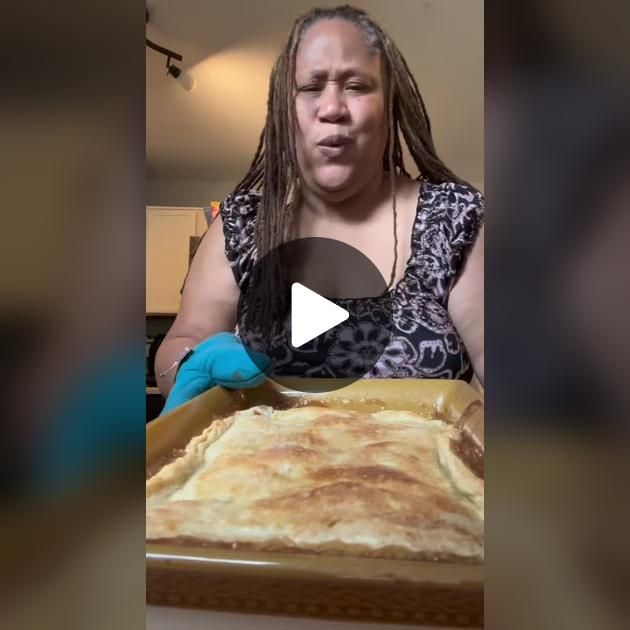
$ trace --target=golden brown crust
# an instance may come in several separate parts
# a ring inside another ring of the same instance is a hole
[[[471,436],[467,432],[463,432],[458,438],[451,440],[451,448],[454,452],[471,471],[478,477],[483,480],[484,478],[484,468],[483,451]]]
[[[259,406],[214,423],[188,445],[183,456],[169,464],[147,482],[147,540],[201,540],[210,545],[259,549],[289,549],[305,552],[416,558],[461,558],[478,562],[483,556],[483,482],[460,460],[451,445],[462,433],[443,421],[426,419],[410,412],[388,411],[366,413],[307,407],[279,411]]]
[[[158,473],[148,479],[146,483],[146,493],[147,499],[165,493],[177,487],[181,480],[194,473],[195,469],[199,467],[203,461],[203,456],[208,445],[217,440],[233,424],[234,416],[228,418],[215,421],[198,436],[194,437],[185,448],[182,455],[163,467]]]

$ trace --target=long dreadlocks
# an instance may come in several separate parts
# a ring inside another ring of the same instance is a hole
[[[259,260],[284,243],[293,226],[294,212],[300,193],[300,181],[295,145],[296,116],[294,103],[295,61],[298,46],[309,27],[322,20],[343,19],[357,26],[363,33],[370,49],[381,55],[388,80],[387,106],[389,134],[383,161],[384,172],[388,172],[393,203],[394,259],[389,285],[393,285],[398,259],[397,213],[396,208],[396,174],[410,176],[405,167],[400,137],[401,132],[413,160],[424,178],[435,183],[447,181],[463,182],[437,156],[432,137],[429,117],[416,81],[399,49],[386,33],[363,11],[347,5],[331,8],[315,8],[298,18],[293,27],[286,44],[270,74],[266,122],[261,134],[255,155],[247,174],[233,191],[261,190],[261,202],[257,212],[255,242]],[[288,294],[282,280],[284,272],[279,257],[267,256],[268,265],[256,265],[245,300],[247,327],[268,331],[273,329],[287,310]]]

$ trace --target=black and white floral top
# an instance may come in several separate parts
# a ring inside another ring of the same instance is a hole
[[[480,192],[469,186],[451,182],[436,184],[425,181],[421,184],[412,236],[412,251],[403,277],[391,291],[393,329],[386,348],[372,369],[364,376],[368,378],[438,378],[471,380],[473,372],[467,352],[447,310],[448,296],[469,248],[474,242],[483,220],[484,199]],[[254,239],[256,215],[261,196],[257,191],[229,195],[221,205],[226,254],[240,290],[245,290],[257,254]],[[336,356],[338,344],[328,344],[326,333],[312,341],[316,347],[309,350],[308,361],[285,341],[286,346],[278,349],[284,358],[275,367],[275,376],[331,376],[328,366],[348,358]],[[359,317],[368,335],[373,327],[372,337],[379,334],[378,306],[371,297],[347,302],[342,306]],[[237,322],[243,321],[239,311]]]

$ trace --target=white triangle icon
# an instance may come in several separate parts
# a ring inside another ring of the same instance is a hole
[[[293,283],[291,289],[291,343],[294,348],[298,348],[349,318],[349,312],[299,283]]]

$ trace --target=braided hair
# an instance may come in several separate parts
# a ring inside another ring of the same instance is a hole
[[[245,318],[249,326],[269,332],[274,328],[288,308],[288,297],[280,259],[272,253],[285,241],[292,228],[295,208],[300,197],[300,181],[295,145],[296,114],[294,101],[295,69],[297,49],[307,30],[321,20],[342,19],[358,27],[362,32],[371,51],[381,56],[388,81],[387,107],[388,139],[383,159],[383,170],[388,173],[393,204],[394,260],[389,285],[393,285],[398,259],[396,195],[396,174],[410,176],[405,167],[400,137],[400,132],[417,167],[424,178],[433,183],[448,181],[463,183],[437,156],[431,132],[430,120],[416,81],[396,44],[364,11],[347,5],[331,8],[314,8],[296,20],[284,48],[274,64],[269,81],[266,121],[250,168],[233,193],[252,190],[261,191],[261,201],[257,213],[255,240],[258,259],[267,256],[265,265],[255,265],[248,292],[245,297]]]

